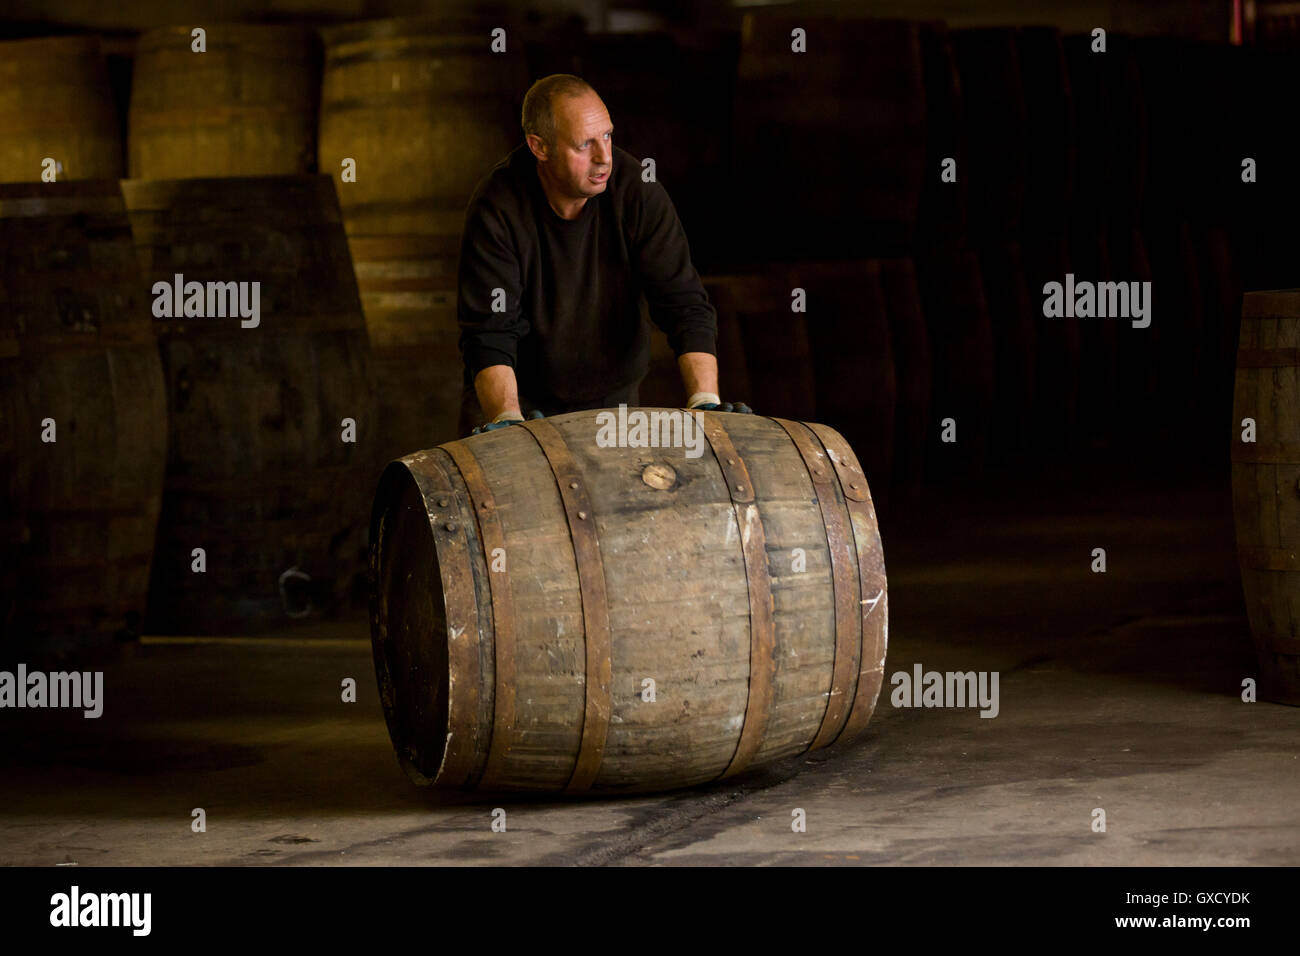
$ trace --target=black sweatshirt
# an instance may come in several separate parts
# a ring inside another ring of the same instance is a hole
[[[675,353],[698,351],[716,354],[717,318],[690,257],[687,238],[662,184],[642,181],[640,161],[615,145],[611,173],[604,192],[587,200],[575,220],[564,220],[551,208],[538,177],[537,160],[523,143],[490,171],[477,187],[467,209],[458,269],[458,316],[466,385],[485,367],[504,364],[515,368],[520,393],[539,405],[562,408],[586,406],[644,378],[648,367],[649,333],[640,316],[640,295],[645,295],[652,320],[665,332]],[[504,289],[504,298],[496,297],[500,311],[493,311],[494,289]]]

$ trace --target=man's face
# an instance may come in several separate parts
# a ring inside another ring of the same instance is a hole
[[[597,95],[589,93],[576,98],[560,96],[553,101],[557,141],[553,150],[548,151],[546,166],[552,182],[566,195],[575,200],[599,195],[606,189],[612,166],[613,132],[612,122],[603,103]]]

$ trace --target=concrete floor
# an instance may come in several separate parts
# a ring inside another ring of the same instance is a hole
[[[839,752],[818,751],[711,787],[658,796],[598,800],[439,794],[415,790],[397,767],[377,701],[365,621],[322,626],[310,637],[225,640],[149,639],[107,668],[105,716],[96,722],[61,712],[6,711],[0,724],[0,863],[28,865],[261,864],[1059,864],[1300,864],[1300,709],[1240,700],[1240,680],[1254,671],[1236,571],[1225,476],[1171,471],[1181,490],[1146,473],[1142,485],[1116,477],[1127,468],[1097,468],[968,487],[935,491],[884,526],[892,613],[887,670],[999,670],[1000,715],[982,720],[975,709],[895,709],[885,689],[866,737]],[[356,677],[361,701],[341,703],[340,681]],[[1092,548],[1107,548],[1107,574],[1090,572]],[[191,832],[191,810],[206,810],[207,833]],[[507,810],[506,832],[490,830],[495,807]],[[807,832],[791,832],[793,809],[806,811]],[[1105,809],[1106,833],[1092,832],[1094,807]]]

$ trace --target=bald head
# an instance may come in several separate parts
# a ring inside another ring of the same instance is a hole
[[[613,126],[604,103],[593,88],[579,77],[558,73],[536,82],[524,97],[523,124],[528,147],[537,160],[538,174],[554,209],[565,218],[576,217],[587,199],[605,192],[613,164]]]
[[[557,112],[563,113],[566,102],[587,97],[599,98],[593,87],[580,77],[570,74],[554,74],[535,81],[524,97],[522,115],[522,126],[526,137],[537,136],[548,149],[555,149],[557,134]]]

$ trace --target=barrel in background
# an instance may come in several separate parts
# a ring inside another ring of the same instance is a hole
[[[961,85],[950,32],[942,22],[926,22],[919,25],[926,110],[926,150],[915,240],[919,246],[945,245],[952,246],[962,243],[966,236],[969,184],[968,149]],[[955,164],[954,175],[946,182],[943,175],[945,166],[950,160]]]
[[[915,233],[927,148],[923,67],[919,24],[905,21],[805,16],[755,11],[743,17],[735,112],[735,174],[739,197],[735,235],[739,260],[858,257],[906,254]],[[792,52],[792,30],[806,31],[809,54]]]
[[[44,158],[55,159],[58,181],[121,178],[123,166],[122,141],[106,63],[97,37],[38,38],[0,43],[0,182],[41,182]]]
[[[326,176],[126,181],[123,188],[147,290],[162,282],[166,296],[179,272],[187,283],[260,283],[260,321],[252,328],[228,306],[225,317],[156,319],[165,379],[170,436],[165,489],[150,596],[150,628],[161,633],[237,633],[347,609],[364,592],[365,544],[364,502],[377,471],[374,449],[375,412],[368,343],[333,185]],[[206,549],[206,572],[194,573],[194,548]],[[346,418],[355,423],[354,441],[345,440]]]
[[[702,280],[722,322],[734,322],[742,344],[754,407],[764,414],[807,420],[816,418],[815,375],[812,344],[809,338],[805,309],[796,310],[797,266],[790,263],[768,263],[723,275],[703,276]]]
[[[193,52],[190,26],[166,27],[144,33],[138,40],[133,72],[128,135],[129,176],[140,179],[164,179],[305,174],[315,171],[317,108],[320,85],[320,44],[315,32],[295,26],[218,23],[206,27],[206,52]]]
[[[932,251],[918,262],[918,275],[933,366],[933,388],[927,434],[929,449],[928,472],[941,481],[980,472],[985,462],[992,420],[995,386],[994,335],[977,254],[964,250]]]
[[[876,261],[883,300],[889,323],[891,347],[895,366],[896,400],[895,405],[895,447],[893,459],[893,490],[911,493],[918,492],[924,475],[926,448],[934,426],[930,416],[934,372],[929,338],[922,305],[915,262],[908,258],[887,258]]]
[[[25,505],[29,501],[33,463],[20,439],[19,430],[32,420],[26,410],[24,390],[20,381],[21,353],[15,329],[9,328],[0,332],[0,632],[11,634],[15,625],[16,600],[18,595],[18,572],[23,542],[31,537]]]
[[[688,398],[677,358],[665,333],[650,321],[647,308],[642,319],[650,326],[651,338],[649,368],[638,389],[639,403],[644,406],[675,407],[682,405]],[[718,328],[716,347],[720,396],[724,401],[752,403],[754,399],[745,356],[741,331],[734,311],[716,305]],[[711,293],[706,279],[706,295]],[[714,286],[712,292],[719,293],[718,287]]]
[[[730,186],[732,117],[739,49],[739,33],[723,31],[677,35],[661,32],[592,34],[581,39],[579,68],[573,71],[592,84],[608,108],[615,131],[613,141],[643,163],[652,158],[656,180],[665,186],[690,240],[692,259],[697,268],[705,271],[727,256],[732,242],[728,216],[721,213]]]
[[[1300,290],[1248,293],[1244,298],[1233,410],[1232,437],[1232,487],[1239,562],[1246,605],[1259,665],[1259,691],[1261,698],[1300,706],[1300,600],[1300,465]],[[1254,419],[1256,429],[1254,442],[1243,442],[1243,420]]]
[[[792,281],[806,293],[806,328],[812,352],[817,420],[835,428],[856,450],[878,506],[887,509],[893,469],[896,405],[898,388],[888,311],[877,260],[805,263],[791,267]]]
[[[55,658],[105,650],[116,641],[138,637],[145,606],[161,499],[167,435],[163,377],[122,195],[117,180],[0,185],[0,284],[7,303],[0,320],[9,378],[0,390],[5,429],[0,444],[16,462],[15,473],[6,475],[10,518],[19,520],[17,562],[12,568],[17,589],[5,653],[21,649],[31,656]]]
[[[1026,448],[1033,443],[1033,417],[1036,394],[1037,328],[1041,315],[1039,303],[1030,299],[1020,245],[1014,240],[989,241],[981,246],[978,253],[981,276],[992,334],[994,387],[991,407],[990,440],[1000,455]]]
[[[457,318],[456,236],[399,233],[394,235],[350,236],[348,242],[367,329],[379,405],[376,437],[379,461],[385,462],[421,446],[429,446],[455,437],[462,387]]]
[[[1026,234],[1057,233],[1063,228],[1072,198],[1077,161],[1077,124],[1073,90],[1062,38],[1059,30],[1049,27],[1022,27],[1015,32],[1015,43],[1025,110],[1026,138],[1026,171],[1022,229]]]
[[[529,81],[522,35],[503,53],[492,52],[492,29],[509,25],[492,18],[413,18],[363,22],[325,30],[325,59],[320,106],[319,169],[340,183],[339,197],[349,235],[391,235],[401,233],[460,235],[466,205],[477,183],[522,140],[519,109]],[[339,181],[343,159],[356,160],[356,182]]]
[[[319,169],[335,179],[353,257],[380,390],[376,452],[378,463],[457,437],[463,371],[456,320],[456,267],[466,208],[476,185],[521,141],[520,106],[529,81],[524,36],[509,18],[437,18],[430,17],[363,22],[325,30],[325,59],[320,110]],[[506,27],[506,53],[492,52],[492,30]],[[342,180],[343,161],[355,161],[355,182]]]
[[[831,428],[757,416],[707,413],[698,456],[687,447],[602,447],[600,412],[577,412],[505,429],[416,453],[390,465],[379,484],[372,520],[372,637],[385,715],[399,759],[415,782],[443,787],[583,791],[661,790],[704,782],[857,736],[870,718],[883,676],[887,613],[883,557],[869,492],[854,453]],[[647,676],[655,681],[655,703],[643,699]],[[791,566],[790,555],[802,554],[806,565]]]

